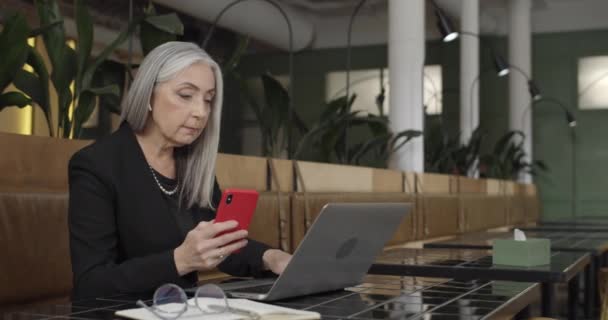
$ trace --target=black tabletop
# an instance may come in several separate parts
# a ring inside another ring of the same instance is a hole
[[[540,291],[537,284],[518,282],[484,281],[461,281],[433,278],[398,277],[370,275],[366,277],[361,285],[344,290],[284,300],[274,303],[282,306],[304,310],[316,311],[322,314],[323,319],[385,319],[389,318],[412,319],[441,319],[452,320],[495,319],[513,316],[530,304],[538,300]],[[64,319],[115,319],[114,311],[135,307],[136,299],[149,299],[149,296],[117,295],[84,301],[75,301],[70,304],[40,307],[12,313],[5,316],[5,320],[33,320],[53,318]]]
[[[592,261],[588,252],[562,252],[556,251],[552,252],[550,265],[531,267],[521,267],[498,265],[493,265],[491,252],[487,250],[463,249],[414,249],[400,248],[387,251],[377,258],[369,273],[376,274],[414,276],[443,277],[468,280],[476,279],[487,280],[500,280],[530,282],[567,282],[579,273]]]
[[[576,233],[587,232],[606,233],[602,236],[608,236],[608,224],[604,225],[597,225],[593,224],[585,225],[580,224],[566,225],[541,224],[536,226],[523,227],[519,227],[520,230],[526,231],[537,231],[560,232],[567,232]]]
[[[555,251],[564,251],[587,252],[591,253],[596,256],[604,253],[608,248],[608,234],[583,232],[564,232],[542,231],[525,232],[528,238],[546,238],[551,239],[551,249]],[[480,232],[461,235],[453,237],[447,240],[427,243],[423,246],[426,248],[454,248],[477,249],[492,249],[493,239],[513,239],[513,232]]]
[[[539,221],[539,225],[547,226],[551,225],[552,226],[591,226],[604,227],[608,227],[608,218],[594,217],[593,218],[589,217],[590,218],[576,218],[554,219],[549,219],[551,220],[546,219]]]

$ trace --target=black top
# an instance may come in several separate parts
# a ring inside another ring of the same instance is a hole
[[[197,210],[193,208],[187,208],[183,205],[179,206],[178,192],[171,195],[162,194],[167,203],[170,213],[175,216],[179,229],[185,239],[187,233],[195,227],[195,221],[206,221],[211,219],[205,219],[199,215],[204,211],[206,216],[212,216],[213,212],[209,209]],[[167,190],[174,190],[177,185],[177,180],[166,177],[157,171],[152,169],[160,184]],[[221,198],[221,192],[216,184],[214,184],[214,193],[212,202],[216,208]]]
[[[172,252],[184,241],[186,223],[179,218],[182,213],[174,211],[155,181],[134,133],[126,122],[114,133],[101,139],[77,152],[69,162],[69,216],[70,246],[74,286],[73,293],[75,298],[107,296],[118,293],[148,292],[165,283],[174,283],[183,287],[195,285],[197,277],[195,272],[179,277]],[[238,253],[229,256],[217,267],[222,271],[235,276],[259,276],[264,275],[262,255],[270,247],[250,239],[248,245]],[[193,226],[199,222],[213,220],[215,212],[206,208],[194,207],[189,210]],[[219,202],[220,192],[216,182],[213,200]]]
[[[550,264],[542,266],[524,267],[500,265],[493,264],[492,254],[486,250],[462,249],[421,249],[399,248],[383,252],[376,260],[368,273],[374,274],[419,276],[424,277],[439,277],[461,279],[500,280],[530,282],[567,282],[582,271],[592,261],[588,252],[552,252]]]
[[[531,231],[526,233],[527,238],[547,238],[551,240],[551,251],[558,251],[588,252],[595,256],[608,251],[608,236],[601,233],[589,232],[585,233],[581,232],[576,232],[572,233],[566,232],[552,232]],[[494,239],[512,239],[514,233],[510,232],[489,232],[481,232],[458,235],[446,240],[427,243],[424,244],[424,248],[449,248],[472,249],[492,249]]]

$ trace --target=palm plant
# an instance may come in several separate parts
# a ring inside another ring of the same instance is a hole
[[[327,104],[318,121],[312,125],[311,129],[306,132],[299,143],[295,153],[295,158],[299,159],[303,157],[305,152],[315,161],[329,162],[380,167],[386,167],[390,156],[414,138],[421,136],[422,132],[414,130],[405,130],[396,134],[391,132],[388,119],[384,116],[362,115],[360,111],[351,111],[351,107],[356,98],[355,94],[347,101],[346,95],[335,99]],[[345,134],[349,135],[350,144],[346,146]]]
[[[30,30],[25,18],[22,14],[16,14],[11,16],[5,21],[3,30],[0,33],[0,50],[3,54],[3,58],[0,61],[0,93],[5,91],[6,88],[12,83],[15,76],[26,62],[29,54],[29,47],[27,40],[29,36]],[[23,107],[31,104],[31,99],[19,92],[5,92],[0,95],[0,112],[3,108],[11,106]]]
[[[237,80],[240,86],[240,92],[243,100],[253,111],[259,124],[262,137],[263,153],[265,156],[280,157],[284,154],[287,148],[288,139],[289,111],[289,95],[286,89],[274,78],[269,74],[265,74],[261,76],[264,94],[264,101],[261,103],[254,98],[252,91],[242,78],[236,73],[232,73],[230,76]],[[293,123],[300,133],[307,131],[307,127],[298,115],[294,109],[293,114]],[[233,66],[234,63],[229,62],[228,67]]]
[[[458,135],[449,135],[440,124],[427,125],[427,133],[425,136],[425,171],[430,172],[460,175],[466,175],[475,169],[480,155],[480,150],[483,139],[485,135],[479,127],[474,130],[468,142],[464,144],[461,143]]]
[[[35,0],[40,25],[45,27],[39,31],[42,36],[49,58],[52,72],[48,71],[40,54],[26,43],[29,29],[25,23],[25,19],[17,17],[7,23],[10,28],[4,30],[0,42],[0,46],[8,46],[11,50],[11,64],[0,64],[0,88],[3,89],[10,82],[27,95],[5,94],[0,102],[1,107],[12,105],[21,107],[33,102],[43,110],[51,136],[71,138],[80,136],[83,124],[93,113],[97,98],[103,96],[115,97],[109,101],[119,102],[122,89],[115,84],[95,86],[95,79],[101,66],[115,49],[133,33],[138,25],[142,25],[142,41],[144,52],[164,41],[173,38],[161,35],[176,35],[183,32],[183,27],[175,14],[157,15],[150,11],[144,16],[135,19],[106,47],[96,56],[92,56],[93,36],[93,21],[88,10],[84,5],[82,0],[74,0],[75,16],[78,37],[75,49],[68,46],[63,20],[58,4],[53,0]],[[53,126],[51,110],[50,86],[51,82],[57,93],[57,128]],[[26,61],[32,67],[33,72],[24,71],[22,67]],[[110,104],[110,111],[118,113],[119,107]]]
[[[483,155],[480,160],[480,174],[484,177],[502,179],[517,179],[522,172],[526,172],[533,175],[537,174],[541,171],[548,171],[548,168],[544,162],[540,160],[529,162],[525,160],[527,156],[523,146],[525,135],[522,131],[509,131],[498,140],[491,154]]]

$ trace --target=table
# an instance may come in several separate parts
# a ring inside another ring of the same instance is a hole
[[[564,219],[559,219],[543,220],[539,221],[539,225],[545,225],[574,226],[572,225],[579,226],[608,226],[608,219],[594,218],[568,218]]]
[[[544,316],[554,316],[555,302],[554,293],[556,283],[567,283],[569,288],[568,299],[568,319],[577,319],[577,314],[579,275],[583,272],[589,277],[591,259],[590,254],[585,252],[553,252],[550,265],[530,268],[493,265],[491,253],[487,250],[459,249],[412,249],[400,248],[387,251],[378,257],[369,272],[375,274],[410,276],[441,277],[452,278],[460,280],[499,280],[529,282],[541,282],[543,295],[542,306]],[[585,317],[591,317],[591,304],[593,292],[585,291]]]
[[[533,231],[531,232],[526,232],[526,236],[530,238],[546,238],[551,239],[551,248],[555,251],[568,251],[589,252],[593,255],[601,255],[608,251],[608,234],[581,232]],[[432,242],[423,244],[425,248],[456,248],[479,249],[491,249],[493,239],[513,239],[513,232],[479,232],[455,236],[445,241]]]
[[[368,275],[361,285],[343,290],[284,300],[274,304],[294,308],[320,312],[323,319],[341,319],[345,318],[367,320],[392,318],[409,319],[444,319],[449,320],[502,319],[526,312],[529,305],[539,298],[540,290],[538,284],[532,283],[497,281],[459,281],[446,279],[384,276]],[[143,296],[125,295],[117,295],[84,301],[77,301],[70,304],[35,308],[9,314],[5,316],[5,320],[30,320],[54,317],[79,320],[96,319],[113,319],[115,311],[134,307],[134,302]],[[142,298],[150,300],[150,295]]]
[[[602,225],[590,224],[587,225],[583,224],[569,224],[571,225],[563,224],[541,224],[537,226],[521,227],[517,228],[526,232],[532,231],[551,232],[570,232],[574,233],[589,232],[595,232],[604,233],[608,234],[608,224],[600,224]]]
[[[579,232],[565,232],[535,231],[526,233],[527,237],[546,238],[551,239],[551,249],[554,251],[577,252],[586,252],[590,253],[592,258],[590,267],[585,277],[585,287],[591,297],[590,302],[592,306],[597,306],[599,299],[596,287],[597,280],[596,277],[599,267],[605,264],[605,257],[608,250],[608,234]],[[456,236],[444,241],[427,243],[423,246],[426,248],[491,249],[493,239],[504,239],[513,237],[513,232],[479,232]]]

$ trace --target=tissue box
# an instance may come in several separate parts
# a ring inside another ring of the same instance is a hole
[[[493,264],[506,265],[528,267],[546,265],[550,264],[551,261],[550,256],[550,239],[530,238],[523,241],[519,241],[511,239],[495,239],[493,242]]]

